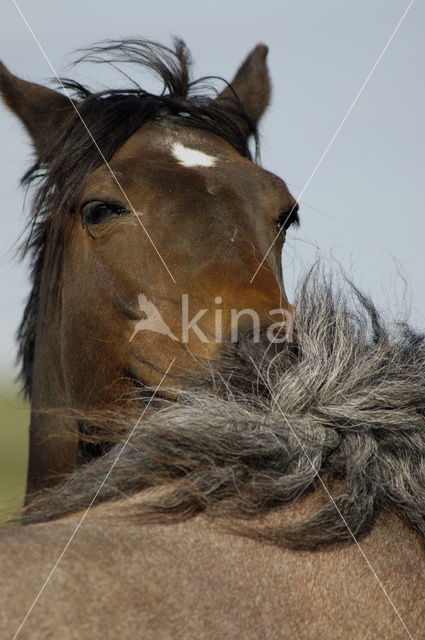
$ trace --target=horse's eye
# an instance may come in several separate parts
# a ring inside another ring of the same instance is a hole
[[[129,212],[121,203],[108,203],[100,201],[92,201],[85,204],[82,209],[82,220],[83,226],[95,225],[101,223],[106,222],[120,216],[124,215]]]
[[[298,212],[299,206],[297,202],[291,209],[281,212],[278,217],[276,222],[279,230],[286,232],[289,227],[294,224],[298,226],[300,222]]]

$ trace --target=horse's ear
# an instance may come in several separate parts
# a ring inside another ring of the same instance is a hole
[[[10,73],[4,64],[0,61],[0,94],[6,104],[17,117],[22,121],[31,137],[40,158],[44,156],[58,131],[74,110],[72,103],[67,97],[60,93],[40,85],[23,80]]]
[[[258,44],[241,65],[231,83],[231,87],[226,87],[222,93],[218,96],[217,101],[225,106],[226,102],[230,106],[235,105],[235,101],[241,105],[251,124],[239,120],[238,124],[243,127],[248,136],[254,129],[269,103],[271,91],[271,85],[266,60],[268,52],[268,47],[262,44]]]

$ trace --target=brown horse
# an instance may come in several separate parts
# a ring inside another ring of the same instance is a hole
[[[295,305],[298,353],[285,349],[272,358],[264,345],[242,344],[214,372],[216,392],[198,378],[198,390],[183,390],[177,402],[143,417],[128,444],[120,443],[104,455],[76,468],[63,483],[35,495],[25,511],[29,525],[3,529],[0,533],[1,602],[0,637],[32,640],[90,638],[209,640],[213,638],[259,640],[424,639],[425,605],[425,338],[408,329],[394,333],[387,331],[370,301],[358,294],[355,306],[314,277],[305,284]],[[103,420],[122,420],[115,411]],[[90,510],[94,497],[103,502]]]
[[[33,286],[20,331],[21,354],[25,387],[31,399],[30,447],[27,492],[57,481],[79,461],[89,458],[89,447],[80,447],[80,433],[88,428],[77,416],[82,412],[124,405],[129,397],[160,384],[166,372],[166,387],[179,387],[180,372],[199,369],[199,361],[218,356],[222,341],[250,329],[253,317],[260,332],[276,321],[270,312],[280,309],[288,317],[291,309],[283,290],[280,256],[286,228],[297,219],[297,207],[284,182],[253,163],[248,143],[269,100],[270,88],[266,62],[267,47],[259,44],[243,63],[231,84],[213,98],[200,94],[189,76],[190,57],[182,42],[177,42],[175,52],[143,41],[125,41],[91,49],[84,58],[129,61],[156,71],[164,82],[164,92],[158,96],[137,87],[93,93],[75,82],[62,81],[71,96],[16,78],[0,63],[0,91],[7,106],[21,119],[33,141],[38,160],[26,176],[26,182],[38,181],[28,242],[33,254]]]
[[[296,304],[297,348],[286,345],[272,355],[269,343],[250,341],[250,323],[240,339],[232,323],[242,310],[269,335],[272,309],[290,309],[280,285],[281,230],[296,219],[295,204],[283,183],[251,162],[247,143],[266,104],[269,92],[263,46],[253,51],[229,87],[213,101],[190,94],[185,51],[180,45],[176,55],[135,42],[108,47],[117,57],[130,54],[160,70],[169,94],[155,97],[139,89],[93,94],[67,81],[80,95],[72,104],[63,95],[19,80],[2,68],[1,90],[9,106],[20,116],[33,137],[39,158],[28,179],[41,178],[30,240],[35,253],[34,286],[21,331],[26,383],[33,400],[30,489],[51,482],[69,470],[62,482],[33,494],[24,514],[28,526],[3,529],[0,536],[1,600],[0,633],[6,638],[112,638],[252,639],[423,638],[425,617],[425,339],[406,327],[394,335],[385,328],[371,302],[358,292],[356,307],[314,277],[304,284]],[[167,378],[158,410],[141,414],[149,387],[161,382],[176,357],[180,374]],[[100,445],[101,454],[76,467],[78,437]],[[111,449],[103,451],[105,432],[84,433],[89,425],[104,427]]]

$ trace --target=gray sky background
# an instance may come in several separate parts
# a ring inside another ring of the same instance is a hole
[[[262,123],[262,165],[286,180],[295,197],[299,195],[409,3],[408,0],[198,0],[156,0],[152,2],[132,1],[76,0],[72,2],[16,0],[59,75],[67,75],[71,51],[97,40],[130,36],[145,37],[169,44],[172,35],[183,37],[193,52],[195,76],[217,74],[230,79],[247,52],[260,40],[270,46],[269,62],[274,89],[272,105]],[[318,251],[326,257],[333,256],[350,270],[356,283],[372,295],[375,301],[394,316],[410,309],[413,324],[425,329],[424,181],[425,51],[425,3],[416,0],[302,197],[300,230],[292,232],[286,244],[284,263],[285,285],[290,296],[295,279],[314,261]],[[0,109],[0,195],[2,222],[0,238],[0,376],[12,380],[15,352],[14,335],[29,287],[26,267],[14,259],[14,244],[24,227],[23,194],[18,182],[30,162],[31,148],[19,122],[4,109]],[[46,82],[53,75],[12,0],[0,0],[0,57],[13,72],[31,81]],[[99,69],[86,68],[73,73],[81,81],[100,80]],[[406,300],[403,281],[409,285]]]

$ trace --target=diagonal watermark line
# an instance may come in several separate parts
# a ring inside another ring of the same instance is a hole
[[[376,61],[372,67],[345,115],[315,166],[310,176],[300,194],[298,200],[302,197],[319,168],[321,164],[342,128],[358,100],[385,53],[414,2],[414,0],[410,0],[409,4],[392,32]],[[276,235],[268,250],[256,270],[250,281],[250,285],[252,283],[263,264],[276,242],[281,232],[280,230]],[[296,203],[289,213],[287,218],[287,220],[292,213],[296,205]]]
[[[369,568],[392,608],[398,617],[406,632],[411,640],[414,640],[406,625],[388,593],[378,576],[372,565],[355,536],[324,482],[302,443],[280,406],[274,394],[272,392],[271,395],[272,399],[288,426],[316,475],[319,481],[340,517]],[[258,375],[266,386],[268,386],[264,377],[254,361],[250,360],[256,369]]]
[[[140,214],[137,213],[135,209],[118,179],[115,173],[111,167],[78,110],[67,89],[66,89],[41,44],[28,22],[17,3],[16,0],[12,0],[12,1],[32,36],[46,61],[50,67],[68,99],[96,148],[98,152],[111,174],[115,182],[120,190],[151,244],[173,282],[175,284],[177,284],[172,274],[151,237],[145,226],[140,219]]]
[[[19,634],[43,592],[57,568],[59,564],[89,512],[99,494],[109,477],[111,473],[143,417],[148,408],[174,363],[176,358],[173,358],[162,378],[158,384],[141,414],[119,451],[110,468],[100,485],[87,508],[78,522],[76,527],[54,565],[25,616],[12,639],[16,640]]]

